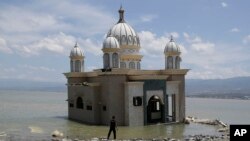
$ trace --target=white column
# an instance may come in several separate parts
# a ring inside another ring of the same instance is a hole
[[[173,56],[173,69],[177,69],[175,62],[176,60],[176,56]]]
[[[109,53],[109,59],[110,57],[109,61],[110,65],[108,66],[111,68],[113,68],[113,62],[111,61],[113,61],[112,57],[113,53],[111,53],[113,52]]]
[[[165,68],[167,71],[168,67],[167,68],[168,64],[167,60],[168,62],[167,57],[169,56],[165,56]]]

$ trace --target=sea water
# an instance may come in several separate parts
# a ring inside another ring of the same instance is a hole
[[[0,140],[23,140],[27,141],[30,140],[50,140],[52,131],[58,130],[63,133],[65,137],[67,136],[71,138],[87,139],[95,137],[104,138],[107,136],[108,130],[108,126],[97,126],[81,124],[67,119],[67,94],[60,92],[47,92],[25,91],[2,91],[0,93]],[[195,98],[186,98],[186,115],[195,116],[200,118],[219,119],[229,124],[250,124],[250,101],[248,100],[209,99]],[[175,124],[169,125],[162,124],[157,125],[130,127],[118,127],[117,135],[117,139],[145,138],[143,139],[162,138],[182,138],[188,135],[202,134],[211,135],[218,134],[217,130],[215,127],[207,125],[193,124],[186,125],[182,124]]]

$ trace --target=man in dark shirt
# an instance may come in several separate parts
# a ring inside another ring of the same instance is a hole
[[[114,139],[116,139],[116,125],[115,116],[112,116],[112,120],[110,122],[110,127],[107,139],[109,139],[111,132],[112,131],[113,131]]]

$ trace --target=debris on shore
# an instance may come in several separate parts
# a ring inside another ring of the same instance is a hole
[[[209,119],[200,119],[196,117],[194,117],[188,116],[185,120],[185,122],[186,124],[195,123],[211,125],[220,127],[217,131],[223,134],[219,136],[204,135],[206,136],[202,135],[189,136],[187,140],[186,138],[186,141],[211,141],[209,140],[214,141],[222,141],[226,140],[225,141],[229,140],[229,126],[225,123],[220,120],[216,119],[213,120]]]
[[[57,130],[53,131],[51,135],[52,137],[51,141],[63,141],[63,137],[64,137],[63,133]]]
[[[225,123],[220,120],[216,119],[213,120],[209,119],[200,119],[196,117],[193,117],[189,116],[185,119],[185,123],[188,124],[191,122],[195,123],[204,124],[218,126],[223,128],[221,128],[216,131],[220,132],[229,133],[229,126]]]
[[[190,123],[190,122],[203,124],[214,125],[221,125],[223,127],[228,127],[228,125],[221,121],[217,119],[212,120],[210,119],[198,119],[197,117],[193,117],[189,116],[185,119],[185,123]]]

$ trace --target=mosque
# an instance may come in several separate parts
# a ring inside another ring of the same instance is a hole
[[[103,52],[103,68],[97,69],[90,72],[84,72],[84,61],[85,57],[80,47],[76,44],[70,52],[70,72],[64,73],[67,79],[68,95],[68,117],[73,120],[85,123],[97,125],[108,125],[112,116],[115,116],[118,125],[127,126],[138,126],[159,123],[174,123],[183,122],[185,118],[185,76],[189,69],[180,69],[181,56],[181,51],[179,46],[172,37],[166,45],[162,55],[165,55],[165,69],[159,70],[141,70],[141,61],[143,57],[140,53],[140,38],[133,28],[125,21],[124,14],[124,10],[121,6],[119,10],[119,19],[117,23],[111,27],[107,34],[106,38],[103,42],[102,50]]]

